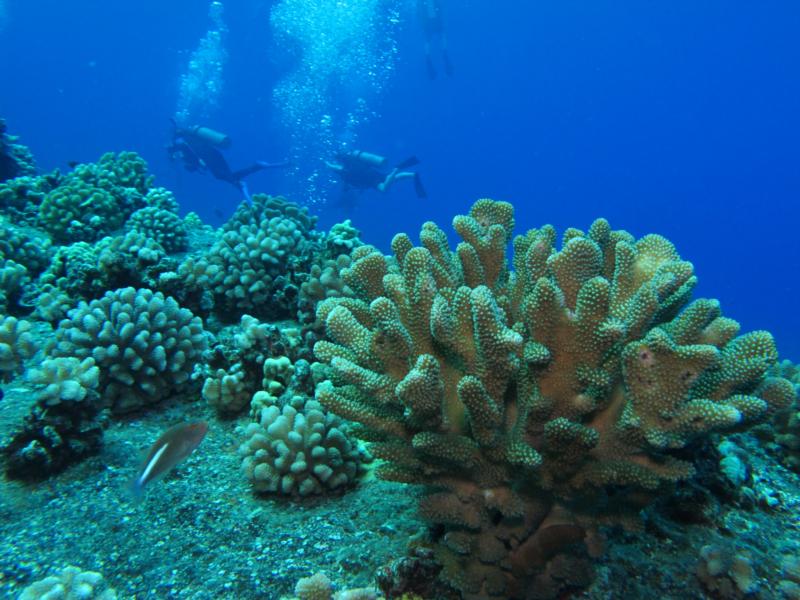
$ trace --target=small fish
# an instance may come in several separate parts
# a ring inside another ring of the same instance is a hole
[[[141,498],[148,483],[159,479],[165,475],[175,466],[189,456],[202,441],[208,430],[208,424],[203,421],[175,425],[162,434],[149,449],[137,476],[131,483],[130,488],[135,498]]]

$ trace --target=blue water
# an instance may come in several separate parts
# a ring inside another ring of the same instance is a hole
[[[445,78],[437,53],[438,79],[430,81],[425,72],[422,39],[410,2],[395,2],[400,22],[356,36],[369,53],[373,44],[392,45],[376,90],[348,89],[348,78],[325,90],[327,107],[333,116],[360,93],[370,114],[336,138],[357,137],[357,145],[397,160],[417,154],[429,198],[419,201],[405,181],[384,195],[368,192],[350,215],[335,207],[338,190],[324,183],[314,186],[313,208],[324,228],[349,215],[367,241],[386,249],[395,231],[417,232],[422,222],[432,219],[444,227],[479,196],[514,202],[519,231],[551,222],[562,232],[568,225],[585,229],[599,215],[634,234],[661,233],[674,242],[683,258],[693,261],[700,279],[698,295],[720,298],[725,314],[740,321],[744,330],[770,329],[783,356],[800,358],[799,276],[800,158],[800,5],[792,2],[753,3],[722,1],[662,3],[552,0],[546,2],[445,0],[445,19],[455,76]],[[236,189],[207,177],[183,172],[168,161],[164,151],[189,57],[209,28],[208,3],[195,0],[113,2],[42,0],[0,0],[7,14],[0,39],[0,115],[33,151],[42,169],[62,167],[70,160],[93,161],[107,150],[136,150],[147,160],[158,184],[174,190],[184,211],[194,210],[214,225],[221,223],[241,199]],[[235,140],[227,156],[235,168],[256,159],[293,158],[296,169],[289,173],[263,172],[250,178],[251,190],[286,194],[303,203],[309,173],[322,173],[320,147],[310,139],[318,123],[302,123],[303,145],[273,98],[273,88],[299,65],[298,47],[278,41],[269,17],[277,2],[229,0],[225,4],[227,60],[219,106],[206,121]],[[373,22],[386,23],[380,3]],[[319,56],[333,69],[337,56]]]

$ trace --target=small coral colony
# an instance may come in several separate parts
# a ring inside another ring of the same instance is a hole
[[[0,185],[0,307],[0,367],[7,380],[24,371],[36,402],[3,452],[7,476],[30,481],[50,477],[99,450],[105,422],[123,415],[155,409],[168,396],[202,397],[219,416],[249,419],[241,440],[242,472],[257,493],[304,497],[348,490],[368,467],[383,479],[420,486],[419,512],[431,526],[429,539],[419,541],[436,563],[439,583],[464,598],[553,598],[591,582],[603,526],[637,527],[640,509],[695,473],[693,454],[685,450],[696,440],[769,422],[788,466],[798,466],[797,369],[779,359],[772,337],[765,331],[743,333],[714,300],[691,298],[697,277],[667,239],[655,234],[638,239],[599,218],[585,231],[569,228],[561,236],[549,225],[515,234],[512,204],[481,199],[452,223],[461,240],[453,250],[439,225],[424,223],[417,246],[407,234],[397,233],[388,256],[359,240],[359,232],[347,221],[320,232],[307,209],[284,198],[256,195],[217,230],[205,225],[193,212],[181,218],[172,193],[154,185],[144,161],[134,153],[105,154],[96,162],[38,176],[22,147],[5,137],[19,158],[20,172]],[[154,447],[141,484],[167,470],[201,442],[205,424],[170,431]],[[92,586],[96,574],[69,572],[62,577]]]

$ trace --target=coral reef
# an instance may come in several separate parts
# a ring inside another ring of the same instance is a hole
[[[21,370],[25,360],[33,356],[37,349],[36,344],[30,332],[30,323],[26,321],[21,321],[11,315],[0,320],[0,376],[8,378]]]
[[[729,599],[744,598],[753,594],[758,588],[757,580],[750,557],[744,552],[736,552],[731,548],[709,545],[705,545],[701,550],[696,572],[698,577],[706,589],[714,596]]]
[[[323,572],[319,572],[309,577],[302,578],[297,582],[294,592],[296,597],[291,600],[379,600],[380,597],[375,589],[367,588],[363,588],[344,590],[334,592],[333,582]]]
[[[29,149],[25,146],[18,143],[18,137],[7,134],[7,127],[4,119],[0,118],[0,183],[18,177],[35,175],[36,171],[36,167],[33,156]]]
[[[134,212],[128,221],[128,225],[134,230],[152,239],[159,244],[169,253],[184,252],[188,246],[188,234],[186,226],[175,212],[154,206],[148,206]]]
[[[22,299],[27,288],[30,283],[30,278],[25,267],[10,259],[0,259],[0,312],[17,314],[23,312]]]
[[[135,210],[145,207],[145,196],[152,180],[146,174],[147,166],[143,159],[133,152],[122,152],[117,155],[107,152],[97,162],[79,165],[53,189],[45,195],[39,207],[39,224],[59,242],[93,241],[120,228]]]
[[[103,420],[100,416],[97,390],[101,373],[92,357],[82,359],[71,358],[46,359],[39,369],[31,369],[25,377],[35,388],[40,387],[33,409],[7,446],[3,449],[6,456],[6,469],[9,476],[21,479],[39,479],[62,470],[71,464],[91,455],[99,449],[102,435]]]
[[[0,206],[16,225],[36,225],[38,220],[38,214],[39,207],[48,193],[58,186],[62,178],[58,170],[50,174],[37,177],[30,175],[22,176],[0,183]]]
[[[784,410],[779,412],[770,424],[760,427],[756,431],[760,438],[775,446],[784,464],[795,471],[800,473],[800,367],[787,360],[783,360],[770,371],[773,375],[785,378],[791,382],[795,390],[794,402]]]
[[[117,595],[114,589],[109,587],[100,573],[91,571],[81,571],[78,567],[68,566],[58,573],[36,582],[24,589],[16,600],[116,600]]]
[[[194,363],[205,349],[207,342],[201,319],[193,315],[190,310],[180,307],[174,299],[148,289],[135,289],[130,287],[106,293],[101,299],[81,303],[69,313],[69,318],[61,321],[55,333],[55,343],[51,351],[51,357],[72,357],[82,360],[92,356],[101,371],[99,390],[102,403],[116,413],[130,412],[158,402],[178,390],[189,381]]]
[[[257,492],[269,492],[287,495],[309,496],[344,488],[353,483],[363,469],[364,453],[356,442],[348,436],[346,425],[340,418],[328,412],[317,402],[301,396],[297,396],[281,406],[256,400],[265,406],[261,409],[259,422],[248,425],[245,431],[246,440],[238,451],[243,457],[242,469]]]
[[[513,273],[505,256],[515,222],[511,204],[481,200],[452,223],[463,241],[451,252],[444,232],[431,222],[424,224],[418,248],[402,233],[392,240],[393,260],[368,247],[358,247],[342,277],[358,298],[328,298],[317,307],[331,341],[318,341],[314,353],[333,368],[332,381],[317,388],[317,399],[337,414],[363,424],[375,455],[386,461],[377,471],[385,479],[426,485],[420,511],[436,527],[435,554],[443,566],[441,577],[466,598],[554,598],[567,589],[585,586],[591,579],[591,560],[600,550],[598,526],[614,523],[636,528],[640,508],[675,482],[692,476],[692,463],[674,452],[713,432],[741,430],[770,417],[790,402],[795,393],[788,380],[765,375],[778,358],[771,335],[761,331],[738,336],[739,324],[721,316],[716,300],[688,301],[696,281],[691,264],[682,260],[667,239],[651,234],[638,240],[598,219],[586,233],[570,228],[557,251],[553,227],[530,230],[514,239]]]
[[[42,272],[49,265],[53,254],[51,241],[39,231],[29,227],[20,227],[11,225],[0,218],[0,259],[12,260],[26,268],[29,275],[35,276]]]
[[[224,227],[221,238],[208,251],[196,257],[190,256],[179,267],[178,274],[189,295],[193,292],[197,295],[208,294],[205,300],[197,300],[197,306],[213,306],[215,313],[223,318],[247,312],[259,318],[281,319],[293,317],[296,310],[298,287],[292,282],[295,271],[307,270],[315,247],[313,229],[315,219],[309,216],[306,209],[280,198],[255,194],[252,207],[240,207]]]
[[[290,362],[305,356],[311,357],[310,349],[303,344],[297,329],[263,322],[250,315],[244,314],[239,325],[225,328],[218,333],[216,344],[205,353],[203,365],[198,367],[192,376],[205,378],[202,392],[203,396],[221,415],[230,416],[240,413],[249,404],[254,393],[260,389],[259,384],[275,360]],[[269,389],[268,383],[264,381],[264,389]]]

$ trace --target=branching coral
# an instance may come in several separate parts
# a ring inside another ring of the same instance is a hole
[[[656,234],[637,240],[624,231],[612,231],[605,220],[595,221],[587,233],[568,229],[559,251],[555,247],[556,232],[549,225],[514,238],[513,273],[505,258],[514,223],[512,205],[483,199],[452,223],[463,241],[451,252],[444,232],[431,222],[423,225],[418,248],[403,233],[393,239],[394,261],[367,247],[356,248],[343,278],[359,299],[327,299],[317,308],[331,341],[318,341],[315,354],[334,368],[333,382],[318,388],[317,398],[336,413],[365,425],[375,454],[386,461],[378,471],[383,478],[426,485],[420,511],[444,532],[436,549],[444,578],[466,598],[553,598],[565,588],[584,585],[590,571],[587,556],[598,525],[608,523],[634,524],[641,505],[671,483],[692,475],[692,464],[670,453],[713,431],[739,430],[766,418],[790,401],[794,393],[788,381],[764,375],[777,356],[771,335],[762,331],[737,337],[739,324],[721,316],[716,300],[688,301],[695,282],[692,265],[681,260],[671,243]]]

